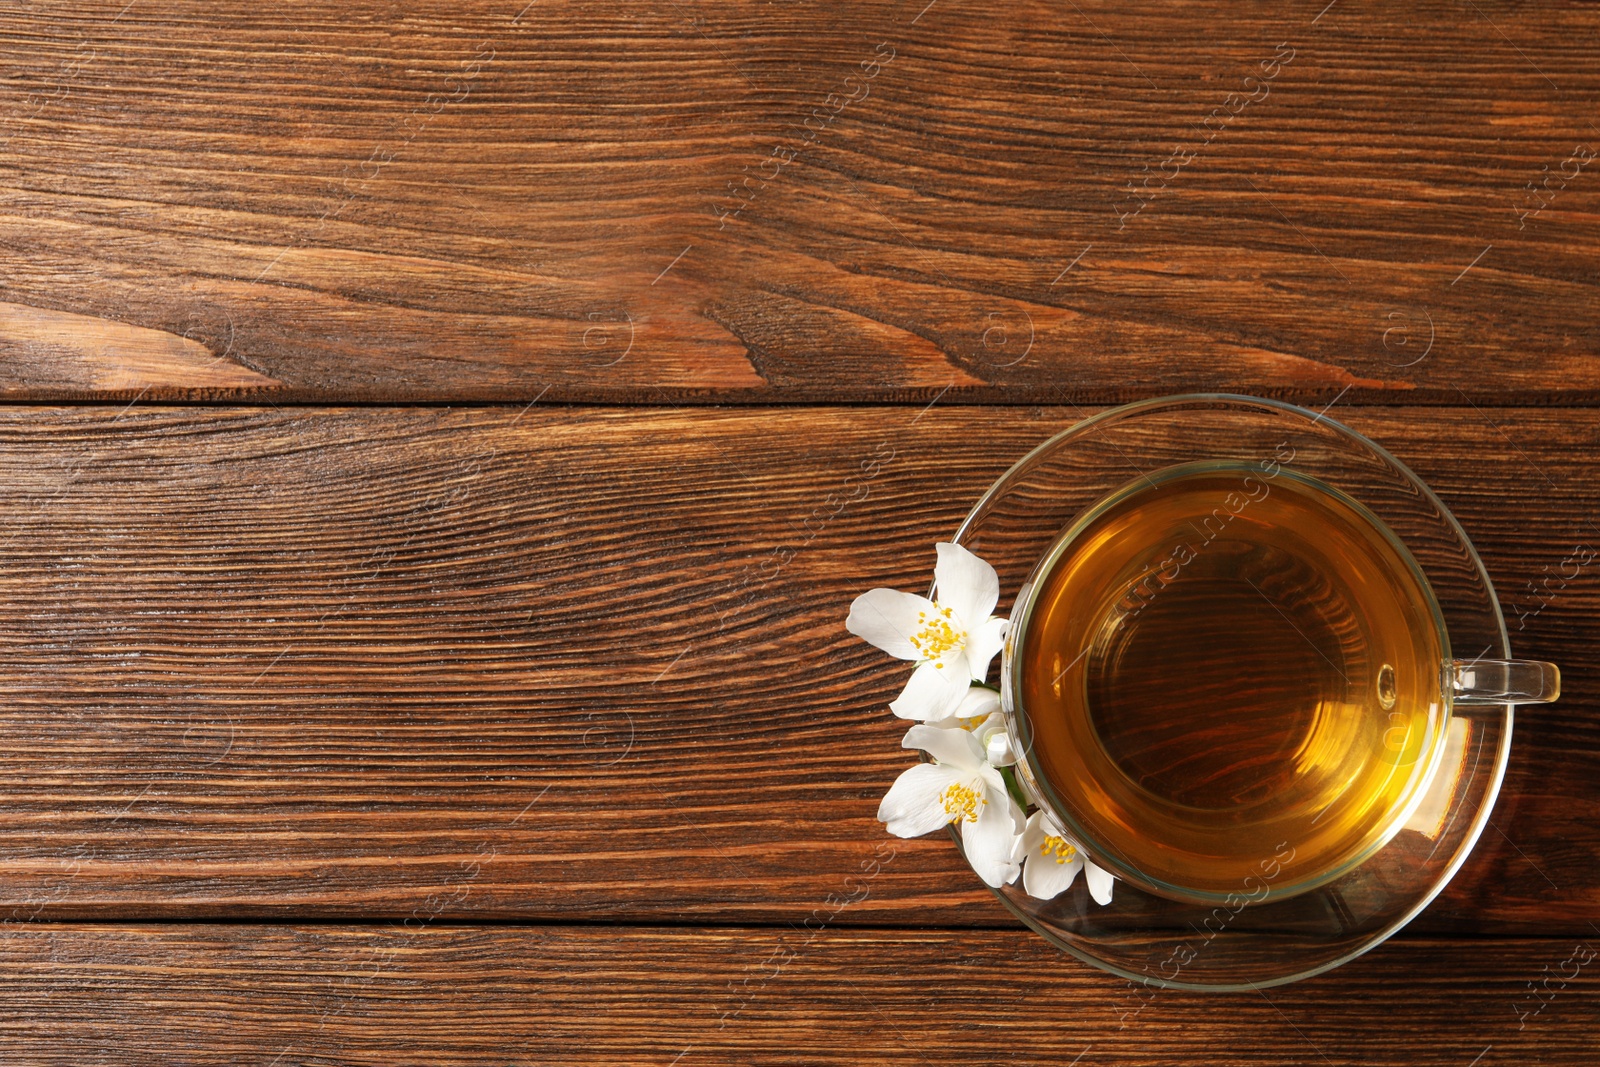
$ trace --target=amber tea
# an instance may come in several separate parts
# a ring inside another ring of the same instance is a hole
[[[1021,692],[1019,728],[1032,772],[1053,806],[1090,849],[1135,870],[1155,888],[1199,899],[1249,891],[1251,875],[1269,862],[1286,868],[1277,884],[1307,886],[1336,876],[1381,847],[1420,797],[1444,722],[1441,663],[1449,658],[1427,583],[1403,546],[1360,504],[1323,484],[1270,463],[1191,463],[1142,478],[1110,497],[1061,536],[1021,603],[1011,679]]]

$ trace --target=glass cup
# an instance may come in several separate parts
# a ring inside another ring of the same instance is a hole
[[[1018,592],[1002,657],[1002,696],[1022,781],[1039,806],[1101,866],[1159,896],[1204,903],[1222,903],[1263,861],[1271,863],[1280,900],[1334,881],[1383,847],[1412,818],[1438,765],[1454,708],[1552,701],[1559,695],[1559,670],[1541,661],[1453,658],[1443,615],[1423,571],[1394,531],[1357,500],[1282,460],[1296,458],[1292,446],[1254,462],[1194,461],[1143,472],[1081,514],[1051,544]],[[1241,639],[1236,631],[1243,612],[1258,624]],[[1129,668],[1133,648],[1143,649],[1143,661]]]
[[[1464,531],[1434,493],[1383,448],[1325,415],[1288,404],[1241,396],[1200,394],[1134,403],[1090,417],[1040,445],[999,478],[972,509],[953,539],[995,566],[1012,630],[1001,663],[1002,703],[1020,759],[1017,778],[1032,800],[1082,846],[1089,857],[1121,878],[1111,904],[1100,908],[1075,891],[1037,901],[1015,883],[995,890],[1000,899],[1029,925],[1067,952],[1144,985],[1212,989],[1257,989],[1318,974],[1380,944],[1418,914],[1453,877],[1485,828],[1509,759],[1515,704],[1556,699],[1560,677],[1554,666],[1514,658],[1492,582]],[[1427,734],[1395,760],[1406,788],[1374,832],[1338,865],[1298,872],[1277,854],[1263,855],[1231,891],[1150,875],[1116,848],[1117,835],[1064,803],[1062,785],[1041,774],[1030,746],[1036,729],[1019,682],[1038,587],[1086,520],[1132,484],[1195,463],[1259,467],[1264,460],[1356,503],[1379,540],[1419,579],[1418,608],[1438,649],[1440,707]]]

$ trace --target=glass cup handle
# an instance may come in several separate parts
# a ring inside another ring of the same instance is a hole
[[[1480,660],[1452,660],[1447,667],[1447,679],[1453,691],[1453,703],[1458,706],[1480,706],[1553,702],[1560,696],[1560,672],[1555,664],[1543,661],[1521,660]]]

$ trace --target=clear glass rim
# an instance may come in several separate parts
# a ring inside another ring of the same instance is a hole
[[[1185,393],[1147,399],[1113,407],[1081,419],[1045,440],[1011,465],[977,500],[952,537],[961,544],[990,503],[1038,458],[1105,422],[1163,408],[1225,406],[1265,409],[1309,418],[1313,425],[1324,423],[1381,457],[1410,482],[1437,511],[1463,547],[1484,588],[1493,615],[1500,658],[1511,658],[1509,635],[1493,584],[1479,553],[1454,515],[1432,489],[1388,450],[1338,420],[1286,401],[1228,393]],[[1426,889],[1401,915],[1357,944],[1351,951],[1303,970],[1254,982],[1199,982],[1160,978],[1136,973],[1080,949],[1056,935],[1033,916],[1017,906],[998,886],[990,888],[999,901],[1029,928],[1060,949],[1090,965],[1147,987],[1213,992],[1253,991],[1287,984],[1319,975],[1357,958],[1384,943],[1425,909],[1447,886],[1476,847],[1498,797],[1509,760],[1514,721],[1514,708],[1508,703],[1503,707],[1504,727],[1495,757],[1495,765],[1481,804],[1454,857]],[[960,837],[952,826],[948,831],[959,849]]]

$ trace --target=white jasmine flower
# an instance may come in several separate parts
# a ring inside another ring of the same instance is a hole
[[[918,663],[902,694],[889,705],[896,716],[929,723],[952,717],[969,694],[972,682],[983,682],[993,657],[1003,645],[1007,621],[992,614],[999,597],[998,576],[989,564],[958,544],[938,543],[934,599],[879,587],[861,595],[853,602],[846,623],[847,630],[897,658]]]
[[[1023,887],[1029,896],[1043,900],[1052,899],[1071,886],[1081,868],[1085,873],[1086,883],[1092,898],[1101,905],[1109,904],[1112,898],[1113,875],[1091,862],[1043,811],[1035,811],[1028,819],[1018,843],[1015,859],[1022,863]]]
[[[975,735],[957,725],[917,724],[909,728],[901,746],[926,751],[936,762],[917,764],[901,774],[879,806],[878,816],[890,833],[902,837],[919,836],[953,823],[958,825],[966,858],[980,877],[993,888],[1014,880],[1020,868],[1018,840],[1024,826],[1023,814],[1009,794],[1000,772],[987,761]]]

